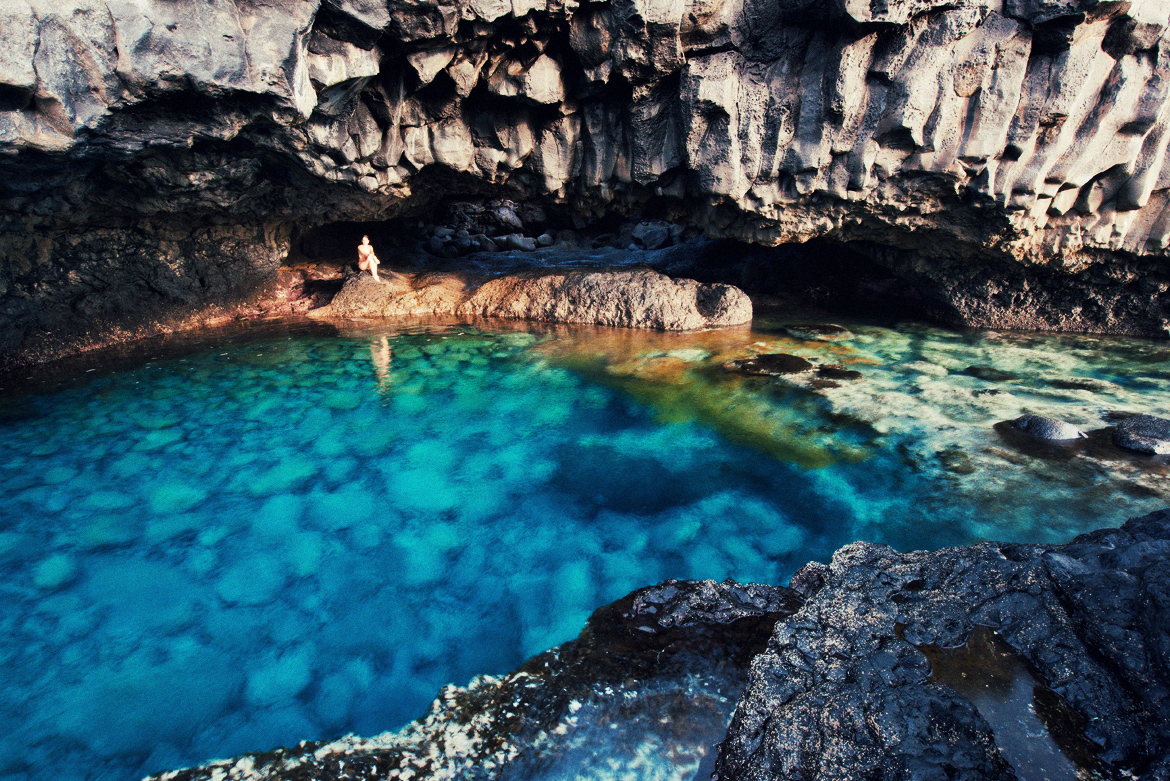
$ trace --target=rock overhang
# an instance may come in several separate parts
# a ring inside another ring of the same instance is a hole
[[[678,216],[712,234],[767,245],[822,239],[849,245],[910,282],[939,288],[955,321],[974,324],[1165,334],[1170,190],[1166,184],[1165,21],[1157,3],[895,1],[882,7],[852,2],[561,3],[369,1],[179,4],[80,0],[68,6],[23,0],[3,11],[10,35],[0,53],[1,230],[10,257],[27,257],[35,236],[47,264],[10,262],[5,274],[9,307],[23,307],[76,270],[63,235],[131,224],[140,257],[158,260],[163,242],[152,223],[245,226],[260,238],[268,274],[285,245],[269,238],[306,225],[386,219],[425,212],[450,196],[495,194],[562,204],[582,214],[635,213],[651,201],[672,203]],[[252,266],[235,248],[223,267]],[[124,287],[112,266],[101,287]],[[1100,313],[1083,304],[1100,292]]]

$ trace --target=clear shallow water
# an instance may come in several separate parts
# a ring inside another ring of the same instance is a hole
[[[858,537],[919,549],[981,540],[1054,541],[1166,505],[1166,460],[1131,457],[1099,446],[1079,451],[1028,448],[992,426],[1026,412],[1055,416],[1095,430],[1115,411],[1170,415],[1166,345],[1136,340],[953,333],[919,326],[852,325],[852,334],[833,342],[800,340],[761,320],[756,329],[677,335],[559,327],[494,332],[463,326],[222,337],[168,358],[131,360],[118,372],[96,371],[57,387],[9,393],[0,412],[0,774],[14,780],[128,778],[217,757],[350,732],[374,734],[420,715],[441,685],[514,668],[522,659],[576,635],[592,608],[667,577],[784,581],[798,566]],[[863,379],[821,388],[806,375],[787,382],[729,374],[722,363],[757,352],[785,352],[861,370]],[[970,365],[994,366],[1016,377],[992,382],[962,372]]]

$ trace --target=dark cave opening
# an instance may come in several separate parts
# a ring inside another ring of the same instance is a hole
[[[929,281],[894,271],[881,261],[890,249],[818,239],[773,247],[757,246],[726,238],[715,238],[680,222],[671,210],[650,208],[635,216],[612,214],[590,219],[561,205],[496,199],[449,201],[426,213],[380,221],[337,221],[296,230],[285,265],[313,269],[305,275],[306,291],[327,294],[340,288],[343,275],[357,272],[357,245],[368,235],[385,268],[415,271],[472,269],[500,271],[599,260],[597,265],[646,265],[673,276],[735,285],[769,307],[884,319],[913,319],[949,324],[954,322],[953,312],[935,292]]]

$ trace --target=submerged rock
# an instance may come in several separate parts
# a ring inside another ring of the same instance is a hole
[[[1139,414],[1121,421],[1115,426],[1113,434],[1115,443],[1120,447],[1140,453],[1151,455],[1161,455],[1170,454],[1170,420],[1143,414]]]
[[[1018,380],[1018,375],[992,367],[982,366],[971,366],[966,368],[964,373],[986,381],[997,382],[1004,382]]]
[[[975,473],[978,469],[968,453],[957,447],[952,447],[941,450],[936,453],[940,463],[945,470],[954,474],[967,475]]]
[[[1041,416],[1026,414],[1012,421],[1012,425],[1018,429],[1041,439],[1057,441],[1081,439],[1087,437],[1082,431],[1071,423]]]
[[[848,338],[853,335],[849,330],[839,325],[822,323],[814,323],[810,324],[790,324],[785,326],[783,330],[794,338],[813,341],[834,341]]]
[[[1117,385],[1107,381],[1084,377],[1074,377],[1072,378],[1058,378],[1049,380],[1048,385],[1054,388],[1065,390],[1080,390],[1094,392],[1107,392],[1117,390]]]
[[[861,379],[863,375],[860,371],[846,368],[838,364],[827,364],[817,367],[817,372],[818,376],[831,380],[854,380]]]
[[[216,779],[416,778],[620,777],[624,774],[676,779],[960,778],[968,781],[1083,776],[1161,780],[1170,764],[1170,511],[1162,511],[1058,545],[986,544],[928,552],[900,553],[886,546],[856,542],[837,551],[829,565],[813,562],[793,576],[790,589],[731,583],[671,581],[636,592],[595,612],[579,638],[536,657],[506,678],[478,677],[468,688],[446,687],[425,717],[397,733],[313,743],[162,774],[158,781],[208,781]],[[699,764],[707,743],[723,735],[714,765]]]
[[[758,355],[731,361],[726,364],[729,369],[747,374],[771,376],[778,376],[801,373],[813,370],[815,365],[806,359],[799,356],[783,353],[771,353]]]

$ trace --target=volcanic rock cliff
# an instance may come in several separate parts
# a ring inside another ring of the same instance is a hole
[[[880,3],[851,0],[332,0],[7,0],[0,16],[0,350],[10,355],[82,333],[156,323],[245,299],[273,282],[277,266],[307,229],[330,222],[369,222],[423,214],[448,197],[504,196],[562,205],[580,222],[613,210],[631,214],[649,209],[721,236],[761,245],[823,240],[819,264],[838,251],[882,268],[917,291],[942,317],[969,324],[1166,334],[1170,169],[1167,164],[1168,10],[1164,0],[892,0]]]

